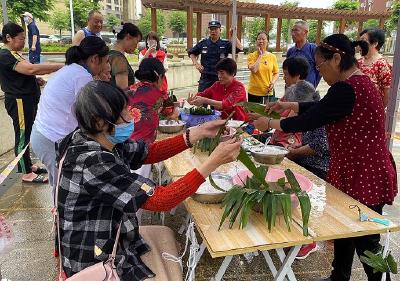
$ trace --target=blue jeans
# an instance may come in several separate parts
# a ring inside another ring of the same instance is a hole
[[[30,63],[35,64],[39,64],[40,62],[40,56],[41,52],[39,51],[31,51],[30,49],[29,54],[29,59]]]

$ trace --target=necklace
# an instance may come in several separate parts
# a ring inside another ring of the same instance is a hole
[[[351,74],[347,76],[344,80],[344,81],[347,80],[357,72],[360,71],[358,68],[355,70],[351,73],[349,73]]]

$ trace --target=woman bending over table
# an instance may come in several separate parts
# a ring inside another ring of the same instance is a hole
[[[232,58],[226,58],[219,61],[216,67],[219,81],[215,82],[211,87],[202,92],[198,93],[194,96],[190,95],[188,99],[189,104],[198,106],[209,105],[222,112],[221,117],[226,118],[234,111],[233,119],[247,121],[248,117],[243,107],[239,106],[236,106],[237,103],[247,101],[245,86],[239,81],[235,79],[235,77],[237,70],[237,64]]]
[[[325,97],[317,102],[298,103],[294,102],[285,102],[269,103],[266,109],[280,112],[290,109],[298,113],[298,116],[287,118],[283,120],[276,120],[261,118],[255,121],[256,128],[264,129],[273,128],[287,132],[309,131],[324,126],[326,127],[328,143],[331,155],[327,176],[327,181],[334,186],[382,215],[382,209],[385,204],[392,204],[397,192],[397,183],[395,167],[390,153],[385,145],[384,113],[383,104],[375,86],[371,80],[358,69],[355,57],[355,48],[357,44],[364,49],[368,47],[366,43],[361,41],[351,42],[344,34],[335,34],[325,38],[317,48],[315,56],[318,69],[330,87]],[[334,252],[333,269],[330,277],[322,280],[345,281],[350,279],[354,254],[355,250],[358,256],[363,255],[366,249],[376,253],[380,248],[380,234],[352,238],[334,240]],[[364,268],[369,280],[381,280],[382,273],[374,273],[371,267],[363,263]]]
[[[148,268],[141,258],[150,249],[140,235],[136,215],[139,208],[154,211],[167,211],[176,206],[194,193],[205,180],[218,166],[235,160],[239,153],[241,140],[232,139],[218,146],[205,162],[174,183],[164,186],[157,186],[150,180],[129,171],[145,164],[156,163],[167,159],[191,147],[193,143],[203,138],[215,137],[220,127],[224,125],[224,120],[209,122],[189,130],[184,134],[148,145],[141,141],[132,141],[128,139],[134,130],[134,124],[127,107],[128,99],[123,91],[103,81],[94,81],[87,84],[78,95],[75,108],[79,128],[58,143],[58,160],[65,154],[64,164],[60,167],[61,173],[58,200],[62,265],[65,273],[68,277],[100,261],[106,261],[111,253],[119,224],[122,220],[121,232],[116,259],[116,265],[119,276],[123,281],[146,280],[155,276],[155,268]],[[152,254],[161,262],[161,255],[157,253]],[[159,280],[172,280],[159,276]],[[176,275],[173,280],[180,280]]]

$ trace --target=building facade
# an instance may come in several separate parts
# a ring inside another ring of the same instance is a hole
[[[377,12],[381,12],[385,11],[389,8],[390,8],[392,1],[384,0],[359,0],[360,4],[360,10]]]

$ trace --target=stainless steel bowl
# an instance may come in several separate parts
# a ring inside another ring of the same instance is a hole
[[[192,198],[196,201],[202,203],[210,204],[214,204],[221,203],[223,200],[226,194],[226,192],[218,192],[212,193],[202,192],[200,191],[202,186],[205,185],[210,185],[209,181],[207,178],[206,182],[201,185],[196,193],[192,195]],[[231,176],[223,174],[215,173],[213,173],[212,176],[213,179],[216,183],[218,186],[218,182],[224,181],[228,183],[232,188],[233,184],[233,179]]]
[[[279,146],[274,146],[272,145],[268,147],[273,147],[273,148],[281,151],[283,153],[277,154],[267,154],[269,153],[263,151],[263,147],[258,147],[251,150],[251,153],[255,161],[259,162],[259,163],[271,165],[280,164],[289,152],[288,150],[284,148]]]
[[[170,134],[180,132],[184,127],[186,123],[182,121],[166,120],[160,120],[158,130],[163,133],[167,133]],[[174,123],[171,123],[172,122]]]

